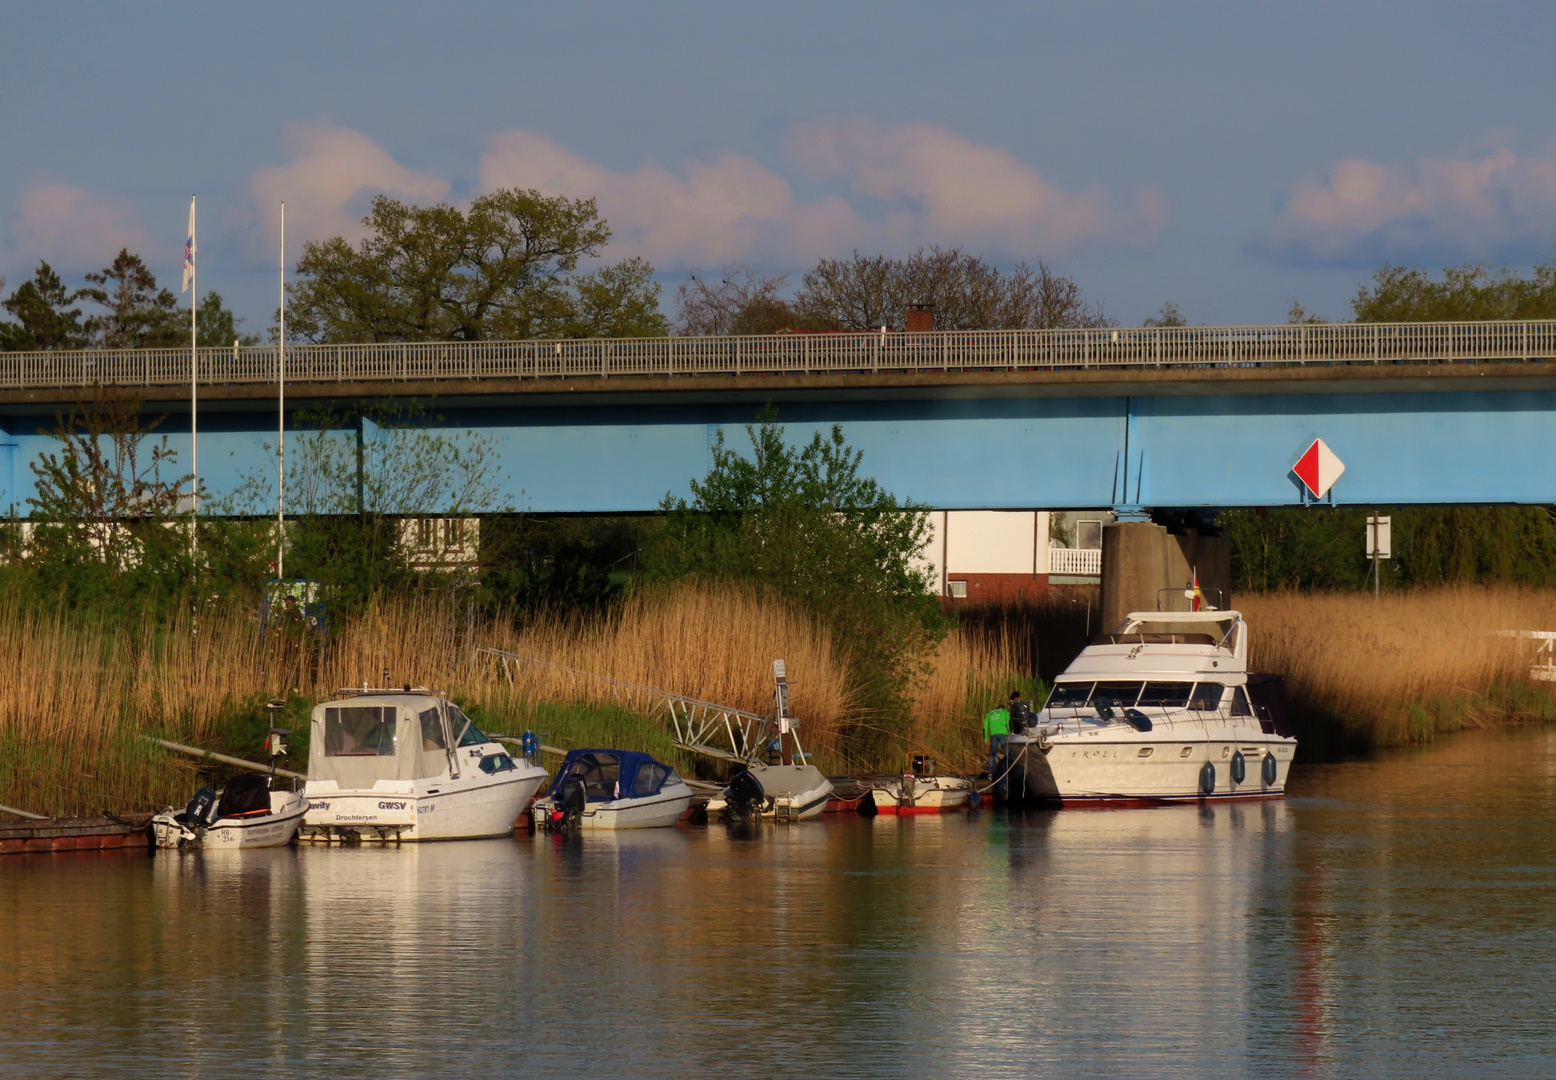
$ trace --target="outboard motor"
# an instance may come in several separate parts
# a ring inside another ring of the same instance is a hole
[[[215,791],[203,786],[194,795],[183,812],[175,816],[175,821],[191,829],[206,827],[214,815],[217,798]]]
[[[575,776],[570,776],[563,781],[555,800],[555,805],[551,813],[549,827],[554,831],[572,832],[580,829],[587,802],[587,793],[583,781]]]
[[[732,821],[747,821],[759,816],[765,803],[765,792],[759,779],[750,770],[744,770],[731,779],[726,790],[726,813]]]

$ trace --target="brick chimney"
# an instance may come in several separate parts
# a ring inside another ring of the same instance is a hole
[[[907,309],[906,316],[906,331],[911,332],[929,332],[935,329],[934,308],[931,304],[910,304]]]

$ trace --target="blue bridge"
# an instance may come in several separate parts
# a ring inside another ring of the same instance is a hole
[[[938,508],[1111,508],[1128,517],[1146,510],[1292,505],[1305,501],[1292,467],[1314,438],[1322,438],[1346,466],[1328,501],[1357,504],[1556,503],[1556,322],[1536,322],[1153,328],[1047,331],[805,334],[748,337],[295,346],[199,350],[156,350],[0,353],[0,501],[24,517],[34,488],[29,463],[55,444],[48,432],[72,403],[100,396],[134,397],[145,415],[158,417],[187,470],[192,382],[197,380],[198,469],[209,491],[230,494],[248,478],[273,476],[282,363],[290,427],[302,413],[349,413],[365,404],[415,399],[439,427],[484,435],[500,457],[497,504],[534,512],[630,512],[650,510],[708,470],[710,446],[722,430],[737,449],[745,444],[742,429],[770,401],[793,440],[838,423],[888,490]],[[340,439],[372,438],[343,428]],[[424,514],[446,507],[403,507]]]

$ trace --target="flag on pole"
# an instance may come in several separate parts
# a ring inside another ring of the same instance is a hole
[[[189,218],[188,230],[184,252],[182,284],[181,292],[188,292],[191,286],[193,277],[196,251],[195,234],[195,202],[192,196]]]
[[[1202,610],[1204,600],[1197,574],[1197,565],[1193,570],[1192,588],[1191,592],[1192,606],[1191,610],[1197,612]]]

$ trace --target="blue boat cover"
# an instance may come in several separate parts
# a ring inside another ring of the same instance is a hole
[[[608,749],[575,749],[568,752],[548,792],[555,799],[565,778],[576,775],[584,784],[589,802],[610,801],[622,798],[640,798],[657,794],[667,782],[678,782],[680,778],[670,766],[661,763],[646,753]]]

